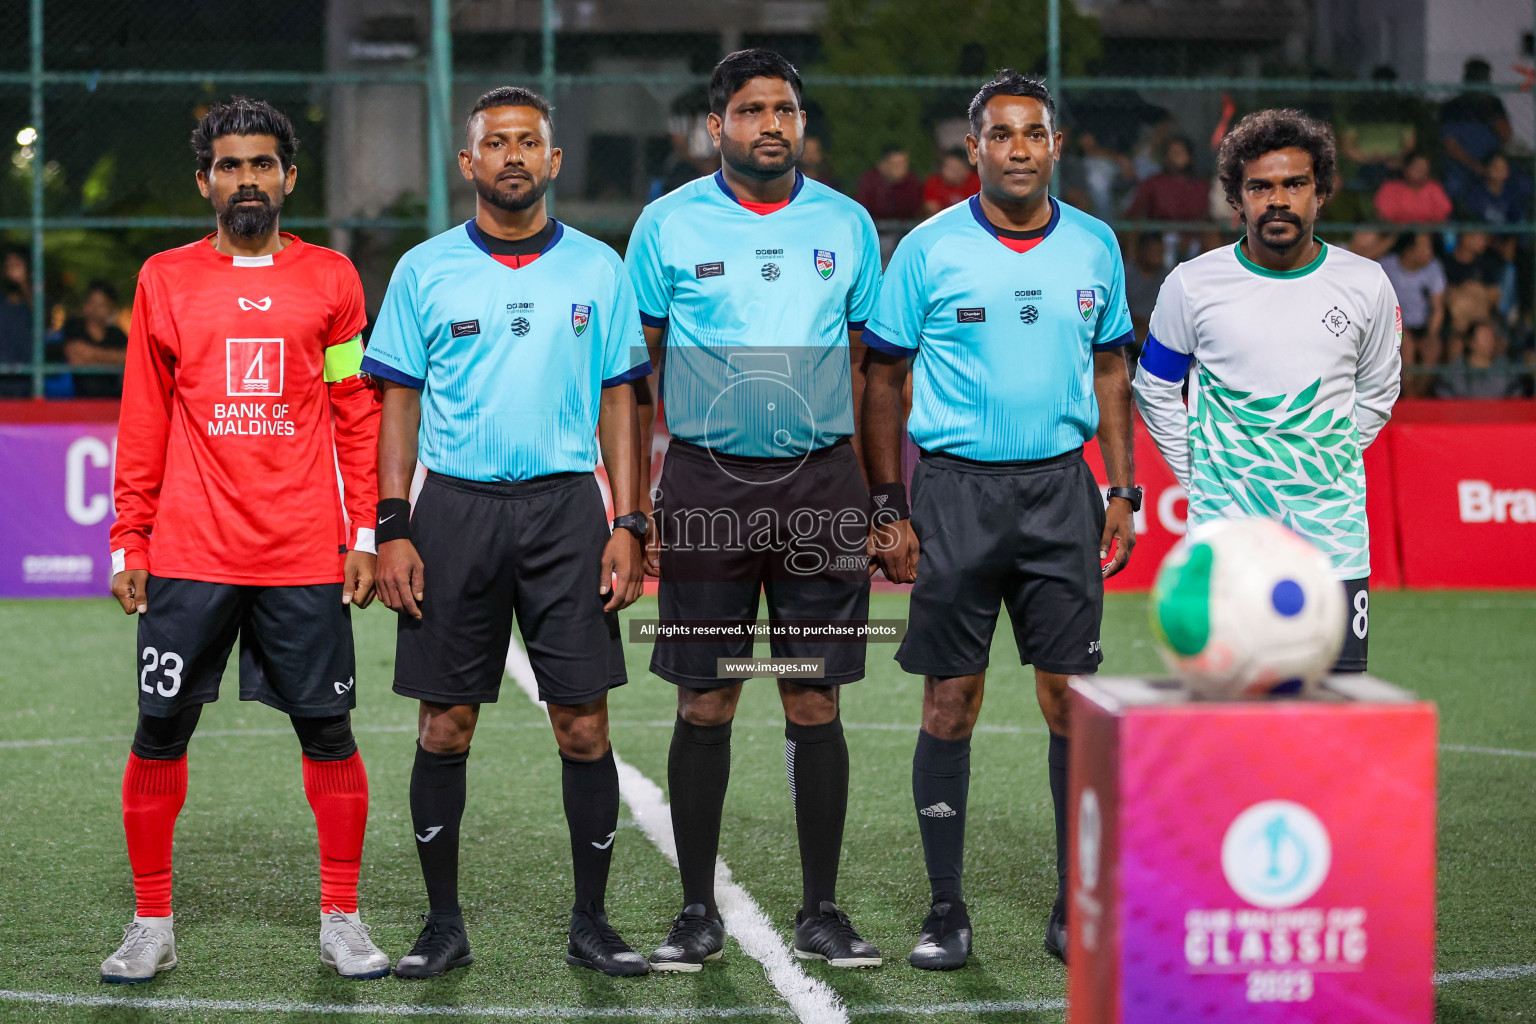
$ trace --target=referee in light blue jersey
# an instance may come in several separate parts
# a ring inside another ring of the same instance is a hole
[[[923,969],[962,967],[971,948],[971,928],[960,885],[972,731],[979,713],[990,646],[1001,604],[1007,605],[1021,660],[1035,668],[1038,699],[1051,733],[1048,764],[1056,824],[1058,888],[1044,939],[1049,953],[1065,958],[1065,828],[1068,675],[1093,672],[1099,664],[1103,579],[1124,567],[1135,539],[1132,521],[1141,493],[1133,484],[1131,392],[1123,348],[1132,338],[1120,249],[1109,226],[1048,196],[1048,186],[1061,144],[1053,101],[1042,82],[1003,70],[970,103],[968,148],[983,185],[979,195],[928,220],[899,243],[863,338],[873,353],[864,398],[865,462],[878,493],[889,494],[870,544],[888,578],[913,583],[909,628],[896,658],[907,671],[925,676],[923,722],[914,759],[914,795],[933,899],[910,963]],[[901,393],[910,360],[914,376],[909,433],[921,450],[908,519],[900,462]],[[1107,510],[1081,449],[1096,432],[1111,483]]]
[[[662,363],[666,421],[672,438],[660,484],[659,613],[664,620],[755,622],[763,589],[771,622],[865,623],[868,611],[868,489],[849,438],[854,432],[852,354],[879,285],[879,248],[874,225],[861,206],[798,172],[805,123],[798,72],[779,54],[759,49],[731,53],[715,68],[710,85],[709,127],[723,158],[720,172],[686,185],[645,208],[625,254],[654,361]],[[751,637],[707,641],[659,640],[651,670],[678,687],[678,710],[668,772],[684,907],[651,962],[656,970],[695,971],[722,954],[724,933],[715,901],[715,863],[730,760],[729,738],[743,678],[720,670],[720,661],[751,656]],[[879,966],[879,951],[859,936],[834,901],[848,791],[848,756],[838,712],[838,688],[864,675],[864,642],[774,639],[773,656],[816,661],[817,678],[778,679],[786,720],[786,760],[800,846],[804,898],[795,925],[795,954],[844,967]]]
[[[478,190],[476,217],[408,251],[396,267],[362,367],[386,388],[380,435],[380,598],[399,614],[394,691],[420,701],[418,742],[410,787],[411,817],[429,905],[425,929],[394,971],[411,979],[438,975],[472,961],[458,894],[459,835],[466,794],[466,763],[481,704],[498,699],[515,616],[559,746],[576,889],[565,961],[612,975],[643,975],[649,966],[609,924],[603,904],[619,809],[618,777],[608,738],[607,691],[626,682],[616,611],[640,596],[646,518],[638,510],[638,425],[633,381],[650,372],[635,300],[621,261],[609,247],[547,217],[544,196],[560,165],[546,100],[528,90],[505,86],[482,95],[471,113],[459,168]],[[611,532],[593,470],[600,448],[618,515]],[[408,498],[419,451],[428,473],[413,511]]]

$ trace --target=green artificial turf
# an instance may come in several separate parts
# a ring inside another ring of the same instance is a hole
[[[0,998],[0,1021],[58,1020],[79,1022],[389,1020],[384,1014],[324,1015],[283,1009],[289,1003],[637,1010],[740,1007],[789,1012],[758,964],[729,941],[725,958],[700,974],[615,980],[567,967],[561,958],[570,884],[558,758],[542,713],[509,680],[498,705],[486,708],[472,749],[461,883],[477,964],[430,983],[345,983],[317,964],[317,857],[296,744],[284,715],[235,700],[233,670],[223,700],[207,709],[190,751],[190,796],[177,828],[176,897],[179,968],[128,990],[98,983],[98,962],[115,947],[134,905],[118,810],[121,773],[135,712],[134,623],[105,601],[0,603],[0,909],[0,990],[119,997],[272,1001],[269,1012],[105,1006],[47,1006]],[[966,867],[978,952],[963,972],[917,973],[904,963],[926,903],[926,885],[910,794],[910,759],[919,715],[920,682],[896,668],[888,645],[871,645],[869,677],[844,692],[853,780],[839,902],[888,958],[880,971],[844,972],[810,964],[861,1021],[1062,1021],[1061,1010],[966,1015],[860,1011],[964,1002],[1052,1003],[1064,995],[1064,971],[1041,950],[1040,936],[1053,891],[1051,811],[1044,766],[1046,739],[1028,675],[1001,629],[974,751]],[[1439,703],[1443,745],[1536,751],[1536,595],[1379,593],[1373,597],[1372,671]],[[1446,749],[1441,755],[1439,971],[1456,972],[1536,963],[1536,758]],[[371,778],[372,806],[361,888],[363,916],[392,957],[410,947],[424,906],[406,802],[416,703],[390,694],[393,617],[379,606],[354,616],[359,650],[357,736]],[[783,718],[771,681],[750,681],[738,715],[721,855],[786,939],[800,894],[794,827],[783,767]],[[627,816],[622,813],[608,904],[612,921],[637,949],[653,949],[679,906],[676,872]],[[629,645],[631,683],[610,698],[615,752],[664,788],[674,690],[646,672],[649,647]],[[1536,1018],[1536,975],[1454,983],[1439,987],[1437,1020],[1450,1023]],[[1141,597],[1113,596],[1105,602],[1105,673],[1158,672]],[[904,596],[875,595],[872,617],[902,617]],[[631,614],[655,615],[650,598]]]

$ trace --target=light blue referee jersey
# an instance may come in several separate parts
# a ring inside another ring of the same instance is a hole
[[[625,261],[647,326],[667,326],[663,389],[666,423],[672,436],[736,456],[790,457],[827,446],[854,431],[847,331],[861,328],[873,307],[880,274],[879,240],[867,211],[847,197],[799,174],[788,204],[762,215],[741,204],[719,172],[687,184],[646,206],[632,234]]]
[[[1120,248],[1112,230],[1102,222],[1052,198],[1052,214],[1043,237],[1025,253],[1007,249],[984,214],[976,196],[925,221],[901,241],[887,269],[877,304],[863,335],[864,342],[886,353],[915,357],[909,434],[920,448],[986,462],[1041,460],[1081,447],[1098,429],[1092,353],[1122,346],[1133,340]]]
[[[601,390],[650,373],[637,306],[620,258],[608,245],[558,223],[551,241],[534,260],[515,270],[492,257],[471,220],[413,248],[397,263],[363,361],[364,372],[422,390],[419,458],[431,471],[475,481],[519,481],[561,472],[591,472],[598,458],[596,435]]]

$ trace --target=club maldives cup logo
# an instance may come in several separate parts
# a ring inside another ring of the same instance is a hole
[[[1081,289],[1076,292],[1079,311],[1084,321],[1089,320],[1095,307],[1096,301],[1096,292],[1091,289]]]
[[[830,279],[835,271],[835,253],[827,250],[815,249],[814,254],[815,268],[822,279]]]
[[[572,304],[571,322],[575,333],[579,338],[585,332],[590,320],[591,306],[582,304]]]
[[[1329,834],[1321,820],[1309,809],[1292,801],[1272,800],[1256,803],[1238,815],[1226,831],[1221,850],[1222,871],[1234,892],[1249,904],[1266,909],[1282,909],[1296,906],[1313,896],[1325,881],[1331,865],[1332,849]]]

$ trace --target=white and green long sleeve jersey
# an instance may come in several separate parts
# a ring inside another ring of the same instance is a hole
[[[1401,317],[1393,288],[1379,264],[1325,243],[1312,263],[1291,272],[1271,272],[1248,260],[1240,242],[1202,255],[1175,268],[1161,288],[1134,385],[1137,407],[1168,464],[1188,493],[1191,526],[1217,518],[1250,515],[1276,519],[1317,544],[1331,556],[1338,579],[1359,579],[1370,574],[1363,452],[1387,421],[1400,390]],[[1180,391],[1186,379],[1190,390],[1187,410]]]

